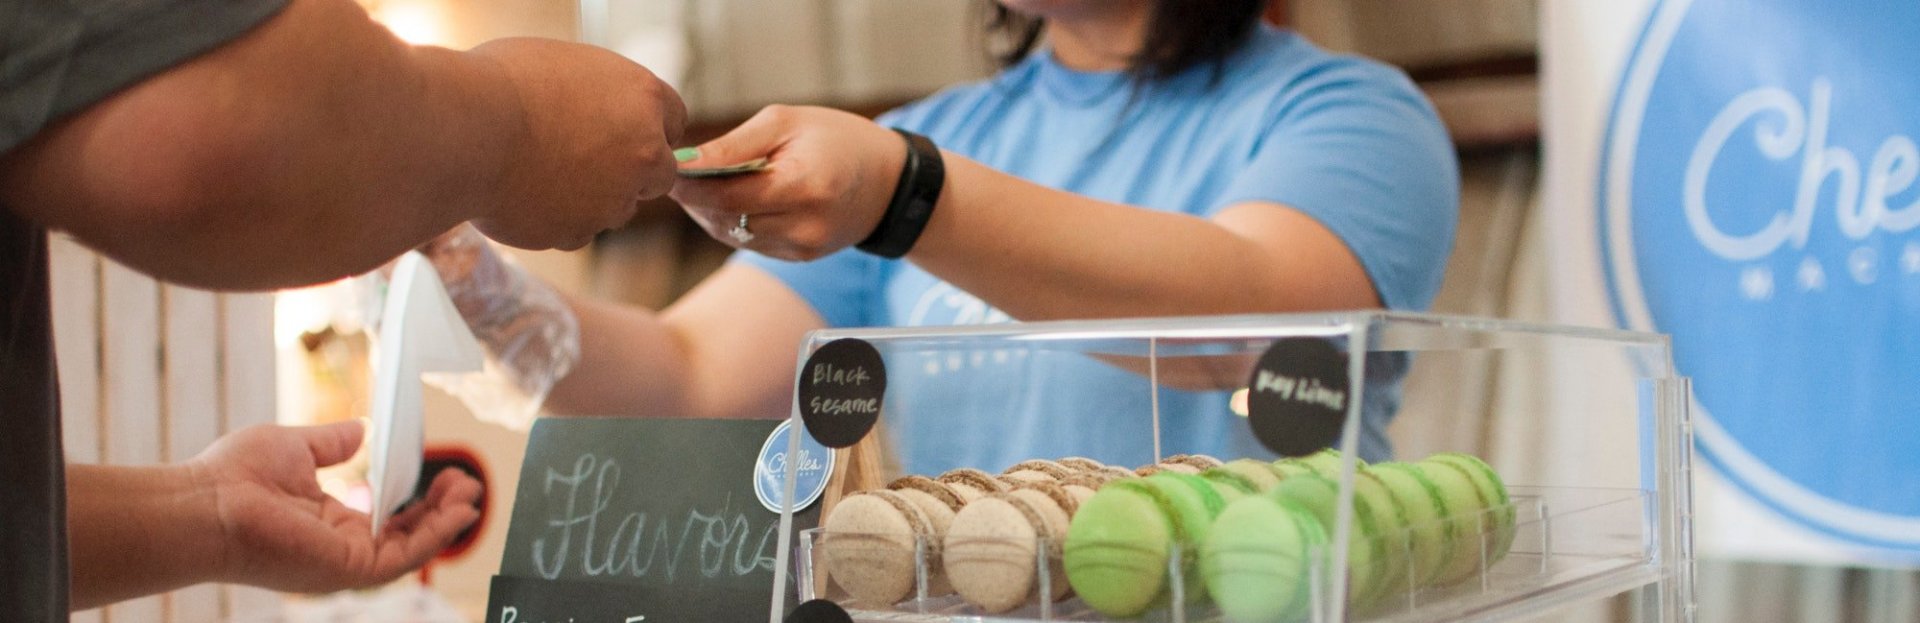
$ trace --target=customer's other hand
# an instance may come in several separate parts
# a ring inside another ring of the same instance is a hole
[[[494,61],[518,92],[526,122],[519,149],[509,160],[501,194],[507,201],[474,222],[488,237],[512,246],[527,248],[577,248],[590,242],[597,233],[623,224],[634,215],[638,201],[664,195],[673,185],[675,162],[670,149],[684,130],[686,111],[677,93],[646,69],[614,53],[591,46],[540,39],[518,38],[492,41],[474,48],[471,53]]]
[[[769,106],[728,134],[701,146],[701,157],[682,166],[691,167],[725,166],[761,157],[770,158],[768,171],[728,178],[679,180],[671,195],[716,239],[778,258],[799,261],[813,260],[853,245],[867,237],[877,225],[896,186],[907,150],[903,137],[860,116],[828,108]],[[741,214],[747,214],[751,241],[743,244],[726,233],[738,224]]]
[[[219,579],[287,591],[322,592],[375,585],[389,581],[423,565],[479,516],[474,504],[481,491],[479,483],[458,470],[444,470],[434,480],[427,496],[393,518],[377,538],[372,534],[368,515],[348,508],[322,491],[315,478],[315,470],[349,459],[361,442],[362,428],[356,421],[316,427],[254,426],[223,437],[188,464],[197,490],[211,491],[224,545]]]

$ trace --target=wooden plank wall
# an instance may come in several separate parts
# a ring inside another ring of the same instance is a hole
[[[275,420],[273,297],[267,294],[216,294],[163,284],[97,255],[57,233],[51,243],[54,318],[68,461],[136,465],[183,461],[193,456],[226,431]],[[257,619],[281,606],[276,593],[243,587],[204,585],[75,614],[73,620],[84,623],[194,623],[239,618]]]

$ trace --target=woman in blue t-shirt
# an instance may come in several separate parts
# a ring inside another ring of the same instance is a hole
[[[1261,0],[1002,0],[994,28],[1015,42],[1005,70],[987,80],[951,88],[872,120],[825,108],[770,106],[730,133],[703,146],[687,167],[719,166],[768,157],[770,170],[731,178],[681,181],[673,194],[713,236],[744,251],[681,300],[661,313],[573,300],[581,331],[582,357],[549,397],[552,412],[706,417],[781,417],[791,409],[796,348],[807,331],[827,327],[945,325],[1027,320],[1281,312],[1363,308],[1424,309],[1436,291],[1457,219],[1458,172],[1449,140],[1429,104],[1402,73],[1372,61],[1326,53],[1292,33],[1260,24]],[[1129,466],[1151,459],[1150,397],[1139,376],[1079,356],[1022,350],[952,352],[889,365],[892,445],[911,472],[935,472],[962,465],[995,469],[1036,455],[1084,455]],[[1165,392],[1160,403],[1165,451],[1261,455],[1220,392]],[[926,136],[937,147],[946,172],[925,230],[913,238],[910,225],[880,224],[902,177],[909,144],[889,126]],[[1363,452],[1376,457],[1388,452],[1380,428],[1396,404],[1390,395],[1369,402]],[[903,259],[889,259],[854,248],[879,228],[892,245],[911,244]]]

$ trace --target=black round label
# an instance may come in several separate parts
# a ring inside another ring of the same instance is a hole
[[[1348,355],[1330,340],[1316,337],[1295,337],[1276,340],[1259,360],[1249,380],[1247,405],[1249,423],[1257,439],[1268,448],[1284,456],[1303,456],[1331,446],[1339,439],[1351,395],[1348,373]]]
[[[832,601],[825,599],[815,599],[801,604],[784,617],[783,623],[853,623],[851,616],[842,608]]]
[[[886,387],[884,364],[877,349],[865,340],[844,338],[827,343],[810,356],[800,372],[797,395],[798,405],[804,424],[813,438],[829,448],[843,448],[855,444],[872,428],[880,414]]]

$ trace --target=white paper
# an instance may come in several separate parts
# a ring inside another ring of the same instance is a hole
[[[424,441],[421,374],[428,372],[468,372],[481,370],[484,360],[483,350],[455,309],[432,265],[420,254],[411,251],[398,260],[389,283],[376,345],[371,408],[372,424],[368,480],[372,490],[372,533],[378,535],[394,512],[411,497],[421,474]]]

